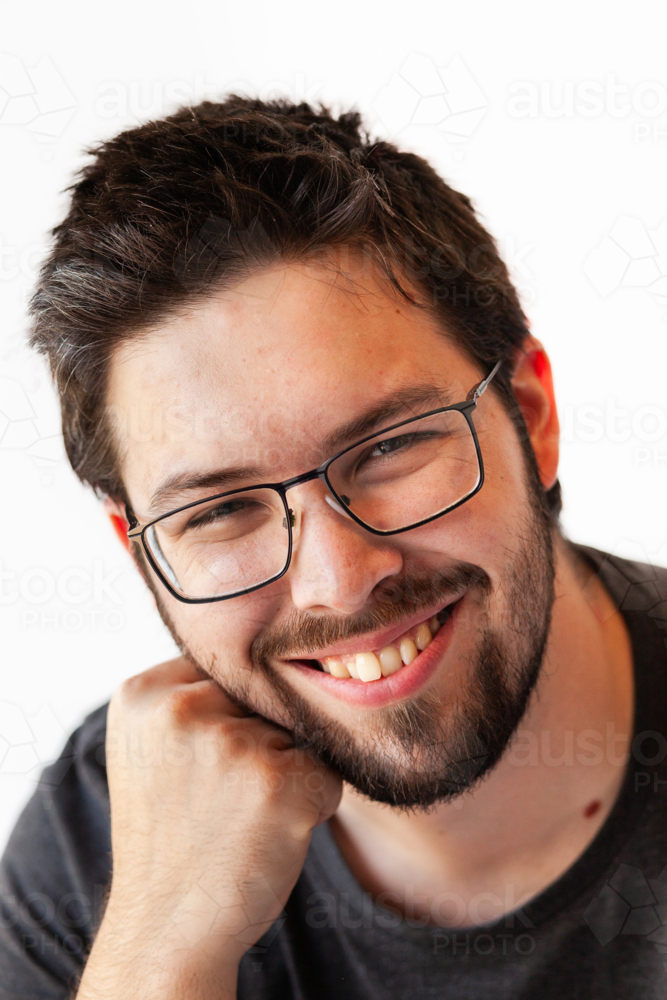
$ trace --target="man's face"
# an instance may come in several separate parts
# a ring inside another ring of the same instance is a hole
[[[467,789],[497,762],[524,711],[544,654],[553,597],[553,570],[550,530],[514,426],[493,391],[486,392],[473,415],[485,466],[485,485],[474,497],[442,518],[399,535],[373,536],[326,502],[326,487],[317,479],[291,489],[287,498],[299,517],[292,563],[285,577],[253,593],[218,603],[188,605],[174,599],[155,577],[151,582],[161,613],[183,650],[240,704],[287,728],[367,796],[402,806],[426,806]],[[447,401],[461,401],[483,376],[424,311],[403,302],[362,268],[351,277],[314,264],[281,264],[203,301],[149,334],[124,345],[114,359],[108,394],[123,456],[122,473],[135,515],[142,522],[230,487],[178,490],[159,508],[151,506],[151,496],[165,480],[217,474],[241,466],[250,470],[246,485],[287,480],[319,465],[332,454],[325,444],[340,430],[395,399],[400,391],[433,387]],[[317,667],[328,654],[345,657],[399,644],[436,615],[441,625],[429,647],[391,676],[367,682],[333,677]],[[432,398],[378,421],[377,429],[437,407]]]

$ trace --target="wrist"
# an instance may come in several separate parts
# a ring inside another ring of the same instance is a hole
[[[160,928],[123,908],[117,909],[110,898],[104,917],[97,934],[76,995],[76,1000],[118,1000],[118,996],[131,996],[136,1000],[222,1000],[235,1000],[239,962],[246,949],[233,937],[226,943],[218,936],[212,938],[199,935],[188,943],[186,930],[167,925]]]
[[[127,963],[119,961],[119,957],[94,948],[86,965],[75,1000],[118,1000],[118,996],[131,996],[135,1000],[236,1000],[237,994],[238,964],[228,965],[218,962],[213,966],[204,962],[198,964],[192,955],[182,962],[173,953],[165,963],[156,954],[139,962],[131,960]]]

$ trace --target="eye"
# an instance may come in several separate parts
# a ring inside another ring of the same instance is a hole
[[[392,453],[411,444],[418,435],[414,434],[410,435],[406,434],[379,442],[370,450],[368,457],[373,458]]]
[[[388,475],[408,474],[416,464],[433,460],[436,450],[448,435],[440,430],[423,429],[400,433],[367,446],[365,450],[359,454],[348,474],[353,476]]]
[[[223,503],[219,504],[193,517],[187,524],[187,528],[198,528],[202,527],[231,518],[234,515],[246,514],[259,506],[256,502],[245,498],[235,498]]]

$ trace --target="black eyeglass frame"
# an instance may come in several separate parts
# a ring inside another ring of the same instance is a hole
[[[129,525],[128,540],[140,541],[149,563],[167,590],[180,602],[190,604],[213,603],[247,595],[280,579],[290,568],[293,549],[293,520],[294,514],[287,501],[286,492],[293,487],[319,478],[332,496],[348,516],[368,532],[378,536],[389,536],[403,533],[431,522],[454,510],[477,494],[484,483],[484,467],[480,446],[472,418],[472,414],[479,399],[499,370],[503,361],[498,361],[487,378],[475,385],[469,392],[465,401],[438,408],[380,429],[344,448],[315,469],[282,482],[257,484],[241,490],[231,490],[185,504],[141,525],[127,505],[126,510]],[[472,435],[479,467],[479,479],[474,489],[462,499],[429,517],[401,528],[385,530],[373,528],[355,514],[333,487],[328,477],[328,469],[340,457],[372,439],[418,420],[452,410],[460,411],[465,418]],[[279,573],[269,579],[251,587],[229,594],[212,597],[196,598],[187,597],[177,591],[165,576],[155,559],[145,538],[145,532],[152,526],[177,513],[214,500],[259,489],[271,489],[281,497],[285,513],[285,523],[288,533],[288,548],[285,566]]]

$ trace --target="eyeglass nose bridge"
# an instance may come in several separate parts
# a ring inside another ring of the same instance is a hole
[[[400,534],[421,526],[439,518],[467,501],[479,491],[484,483],[485,471],[480,447],[472,417],[480,398],[499,369],[501,364],[500,360],[485,380],[473,386],[464,402],[441,408],[445,410],[456,410],[462,414],[470,430],[476,454],[479,474],[477,483],[473,491],[451,506],[425,519],[398,529],[380,529],[373,527],[349,509],[350,502],[348,497],[338,493],[329,482],[327,473],[330,466],[343,452],[329,459],[320,467],[273,486],[280,492],[286,509],[290,515],[289,567],[294,539],[292,534],[295,524],[292,518],[296,517],[296,530],[297,538],[300,526],[300,511],[296,512],[289,507],[286,492],[295,486],[317,479],[322,482],[326,490],[325,499],[334,510],[374,535],[385,537]],[[283,527],[288,528],[288,520],[283,518]],[[402,424],[397,424],[384,430],[392,430]]]
[[[294,487],[316,479],[319,479],[326,484],[326,480],[322,469],[320,468],[305,473],[282,482],[281,486],[283,493]]]
[[[289,526],[287,515],[282,522],[284,528],[290,527],[294,535],[298,536],[300,532],[302,514],[300,507],[293,508],[289,506],[286,494],[289,489],[317,479],[321,481],[326,489],[325,500],[339,514],[351,519],[349,514],[341,505],[328,484],[324,470],[320,468],[309,472],[286,481],[281,484],[281,490],[289,516]]]

